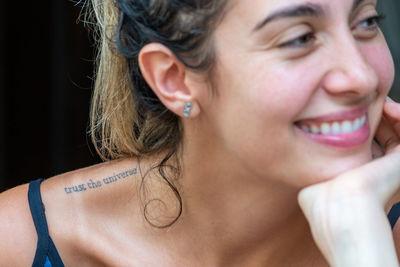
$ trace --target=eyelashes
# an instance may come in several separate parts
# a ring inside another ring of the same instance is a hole
[[[317,39],[316,34],[314,31],[310,31],[303,34],[302,34],[295,38],[291,40],[278,45],[279,48],[307,48],[313,45]],[[383,13],[378,15],[372,16],[367,18],[363,20],[353,29],[351,30],[357,30],[361,29],[362,31],[373,32],[380,28],[381,23],[383,22],[386,17]]]
[[[361,26],[367,29],[368,30],[375,30],[375,29],[380,27],[381,23],[385,20],[386,16],[383,14],[378,14],[380,15],[373,16],[366,19],[359,23],[358,26]],[[363,24],[365,25],[362,25]]]
[[[352,31],[355,38],[366,41],[375,38],[379,32],[381,22],[385,19],[385,15],[377,15],[366,18],[357,24],[357,25],[352,28]]]
[[[295,48],[299,48],[307,46],[313,43],[316,39],[316,37],[314,33],[313,32],[309,32],[307,33],[302,35],[292,40],[279,45],[278,47],[283,48],[289,48],[291,47]]]

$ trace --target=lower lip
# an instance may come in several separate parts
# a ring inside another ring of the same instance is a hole
[[[370,126],[368,122],[368,117],[367,120],[363,127],[356,131],[351,133],[345,134],[337,134],[333,135],[315,134],[306,132],[297,127],[306,137],[318,143],[330,146],[344,148],[350,148],[354,147],[359,146],[367,142],[369,138],[371,130],[370,131]]]

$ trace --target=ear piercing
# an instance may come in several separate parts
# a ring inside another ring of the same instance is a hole
[[[193,106],[191,102],[187,102],[186,104],[185,102],[185,105],[183,113],[184,117],[189,117]]]

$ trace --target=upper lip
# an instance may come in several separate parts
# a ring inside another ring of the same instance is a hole
[[[296,125],[298,123],[319,123],[337,121],[353,120],[366,114],[368,110],[368,106],[363,106],[365,107],[350,109],[352,110],[341,111],[327,114],[319,116],[303,119],[296,121]]]

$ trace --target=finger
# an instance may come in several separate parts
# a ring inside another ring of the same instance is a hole
[[[384,110],[389,111],[387,112],[392,113],[393,116],[399,118],[400,116],[400,103],[398,103],[389,98],[387,98],[385,103],[384,104]]]
[[[331,266],[398,266],[396,253],[392,237],[392,233],[385,214],[380,205],[377,205],[374,198],[357,194],[343,194],[343,182],[337,185],[332,187],[336,180],[331,181],[311,186],[300,191],[298,198],[299,203],[309,223],[313,237],[320,250]],[[350,179],[346,179],[342,181],[347,181]]]
[[[396,102],[389,96],[386,97],[386,102]]]
[[[382,146],[374,140],[372,144],[372,149],[371,147],[373,159],[379,158],[383,156],[384,154],[384,150]]]
[[[376,137],[379,143],[384,147],[385,151],[389,152],[391,151],[399,145],[400,141],[398,132],[393,128],[393,124],[389,122],[389,121],[386,117],[382,117],[382,119],[379,125],[376,133]]]
[[[400,105],[399,103],[391,102],[386,102],[384,105],[383,110],[383,114],[392,125],[393,129],[395,130],[398,135],[400,135]]]

